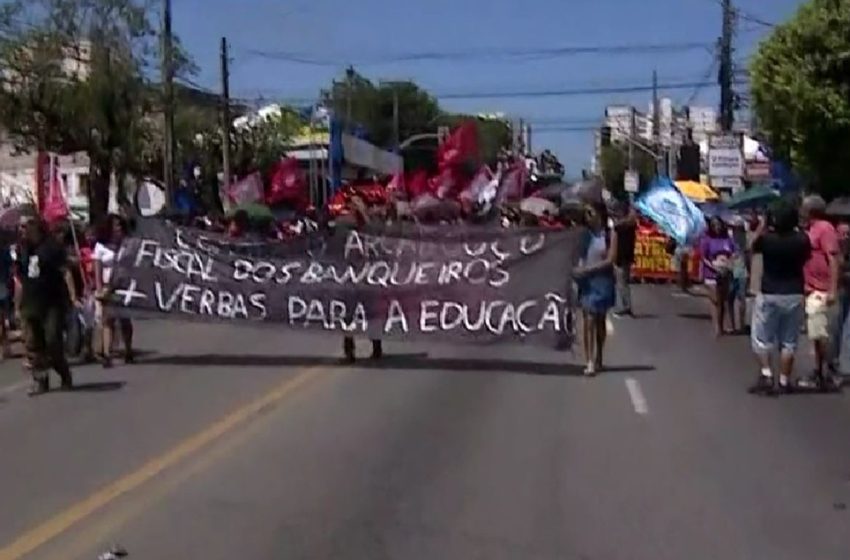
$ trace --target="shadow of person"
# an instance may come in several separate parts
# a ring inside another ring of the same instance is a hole
[[[81,392],[96,393],[117,391],[123,389],[126,384],[124,381],[114,381],[110,382],[100,382],[80,383],[74,384],[72,388],[63,392]]]
[[[510,373],[540,376],[582,376],[584,367],[576,364],[498,359],[432,358],[425,354],[407,354],[395,355],[389,354],[378,360],[365,358],[356,361],[352,366],[364,369],[411,371],[449,371],[479,373]],[[340,365],[340,358],[316,356],[231,355],[205,354],[196,355],[159,356],[145,361],[145,364],[188,366],[277,367],[336,367]],[[654,371],[656,367],[649,365],[617,365],[604,368],[604,373],[634,373]]]

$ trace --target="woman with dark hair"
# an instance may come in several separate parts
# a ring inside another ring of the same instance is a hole
[[[583,348],[586,362],[585,375],[594,377],[603,367],[603,353],[607,335],[606,314],[616,304],[614,265],[617,259],[617,236],[613,234],[609,225],[607,207],[602,203],[587,205],[585,212],[585,223],[587,230],[587,236],[579,263],[574,272],[582,315]]]
[[[753,312],[751,337],[753,349],[758,359],[761,370],[757,380],[750,392],[772,394],[774,390],[774,377],[771,365],[771,354],[778,350],[780,359],[779,386],[782,390],[790,390],[797,343],[805,318],[804,291],[804,268],[811,253],[811,247],[807,235],[797,229],[798,213],[794,205],[783,200],[776,203],[770,210],[770,224],[762,218],[750,243],[751,253],[762,255],[763,267],[760,291],[757,295]]]
[[[96,317],[102,327],[102,363],[105,368],[111,368],[115,326],[117,321],[120,326],[125,352],[125,362],[129,364],[134,361],[134,356],[132,344],[133,338],[133,326],[130,319],[112,317],[102,302],[108,297],[112,271],[118,251],[127,233],[126,221],[118,215],[110,215],[107,220],[107,228],[102,237],[101,241],[96,244],[93,255],[95,270],[95,284],[98,301],[96,313]]]
[[[702,275],[707,294],[712,304],[712,317],[715,329],[715,335],[719,337],[726,332],[724,326],[733,276],[732,271],[733,258],[738,252],[725,224],[720,218],[715,216],[709,220],[708,231],[701,241],[699,249],[702,262]]]

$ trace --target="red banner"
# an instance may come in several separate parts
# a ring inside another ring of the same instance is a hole
[[[49,153],[41,151],[37,154],[36,161],[35,179],[36,183],[36,196],[35,198],[38,211],[42,212],[50,191],[51,167],[51,158]]]

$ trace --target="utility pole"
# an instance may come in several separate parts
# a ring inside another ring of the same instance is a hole
[[[628,167],[629,171],[634,171],[635,165],[634,143],[636,140],[636,111],[634,107],[631,107],[630,112],[630,133],[629,131],[630,140],[628,143]]]
[[[719,84],[721,89],[720,110],[720,125],[723,132],[730,132],[734,124],[734,93],[732,89],[733,77],[733,69],[732,56],[733,52],[732,43],[734,28],[734,11],[732,5],[732,0],[722,0],[722,34],[720,40]]]
[[[174,103],[173,80],[174,76],[173,57],[173,45],[171,11],[171,0],[163,0],[162,43],[162,74],[164,129],[164,148],[163,159],[164,163],[163,176],[166,192],[166,207],[171,208],[173,203],[174,187]]]
[[[352,83],[355,72],[353,66],[350,66],[346,71],[346,117],[347,115],[346,123],[346,127],[350,129],[352,120]]]
[[[220,55],[222,90],[222,147],[223,181],[226,190],[231,184],[231,163],[230,159],[231,153],[231,120],[229,106],[230,102],[229,91],[229,66],[228,45],[226,37],[221,37]]]
[[[658,92],[658,80],[657,71],[654,69],[652,78],[653,96],[652,104],[653,116],[652,124],[653,128],[653,140],[655,148],[661,153],[660,121],[660,106]],[[659,174],[663,174],[664,171],[663,156],[657,160],[656,170]]]
[[[392,86],[393,90],[393,134],[394,148],[398,149],[400,142],[399,102],[397,85],[393,84]]]

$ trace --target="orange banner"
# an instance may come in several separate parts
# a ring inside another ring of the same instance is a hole
[[[673,280],[677,278],[677,270],[674,266],[673,256],[666,251],[670,239],[653,225],[642,222],[638,228],[635,247],[635,261],[631,271],[634,279],[661,280]],[[696,281],[699,277],[699,257],[693,249],[687,263],[691,280]]]

